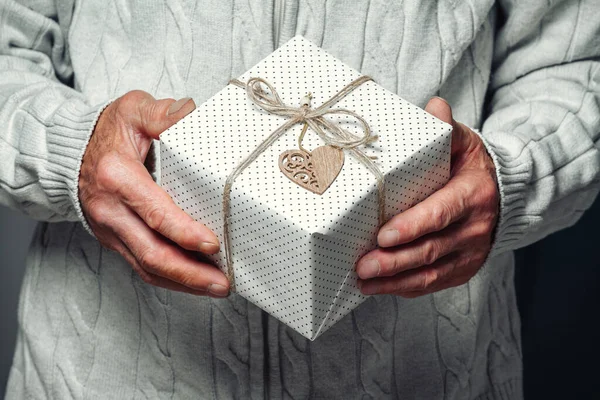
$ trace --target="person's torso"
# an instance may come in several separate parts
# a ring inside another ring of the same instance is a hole
[[[230,79],[237,77],[295,35],[302,35],[352,67],[374,78],[379,84],[422,107],[430,97],[438,94],[449,98],[464,123],[479,125],[491,64],[493,38],[492,1],[349,1],[282,0],[272,1],[195,1],[191,0],[150,2],[137,0],[128,2],[76,1],[68,33],[69,50],[75,74],[75,86],[86,94],[92,103],[99,103],[134,89],[146,90],[157,97],[175,97],[192,96],[199,104],[224,87]]]
[[[29,372],[12,376],[11,385],[28,387],[29,393],[90,398],[346,398],[474,398],[488,391],[500,393],[521,378],[518,321],[512,287],[512,257],[509,253],[493,261],[466,285],[413,300],[392,296],[373,296],[312,343],[235,294],[223,300],[195,297],[147,286],[117,254],[103,249],[77,223],[42,224],[35,239],[22,294],[20,313],[22,328],[14,364]],[[293,0],[281,1],[274,16],[274,2],[257,0],[166,1],[87,1],[63,4],[64,26],[74,71],[74,85],[93,103],[100,103],[134,89],[146,90],[156,97],[193,97],[198,105],[294,35],[302,35],[388,89],[421,106],[434,94],[449,99],[457,119],[476,128],[482,121],[484,99],[490,74],[494,31],[492,1],[343,1]],[[24,366],[38,365],[35,374]]]

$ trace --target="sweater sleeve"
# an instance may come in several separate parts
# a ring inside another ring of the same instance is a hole
[[[501,212],[492,254],[496,254],[530,244],[555,231],[572,225],[593,202],[600,186],[600,18],[590,17],[598,12],[597,0],[542,2],[529,2],[506,0],[501,2],[500,11],[501,16],[496,38],[489,115],[482,128],[482,134],[487,147],[495,162],[501,194]]]
[[[48,221],[79,220],[83,219],[78,198],[78,178],[82,156],[102,106],[88,104],[82,94],[72,88],[73,72],[69,58],[65,35],[66,31],[51,0],[39,0],[36,7],[26,7],[9,0],[0,0],[0,204],[19,210],[36,219]]]

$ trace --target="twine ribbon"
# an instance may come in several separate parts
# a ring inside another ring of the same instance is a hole
[[[353,111],[341,108],[330,108],[365,82],[372,80],[370,76],[361,76],[344,87],[327,101],[317,108],[312,108],[310,104],[311,95],[304,96],[299,107],[289,106],[284,103],[272,85],[264,79],[257,77],[251,78],[245,83],[233,78],[230,83],[246,90],[247,95],[251,102],[268,113],[291,118],[277,128],[268,136],[245,158],[241,161],[227,177],[223,193],[223,214],[224,230],[223,234],[226,262],[226,275],[230,282],[231,291],[235,291],[235,285],[229,227],[230,205],[230,196],[234,181],[241,173],[290,128],[299,123],[304,123],[303,134],[308,126],[328,145],[348,151],[375,176],[377,182],[379,211],[378,216],[379,225],[384,224],[385,200],[384,176],[372,159],[359,148],[378,139],[372,134],[371,129],[365,119]],[[362,135],[358,135],[345,129],[339,124],[325,118],[326,115],[348,115],[355,119],[362,129]],[[266,86],[270,92],[265,92],[261,85]]]

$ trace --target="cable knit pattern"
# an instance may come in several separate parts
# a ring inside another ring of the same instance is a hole
[[[280,43],[275,43],[273,3],[261,0],[158,0],[154,1],[30,0],[0,0],[0,202],[40,220],[27,263],[19,308],[20,329],[6,398],[37,398],[370,399],[522,399],[521,345],[513,280],[513,250],[575,222],[593,200],[600,185],[600,63],[600,21],[591,17],[598,7],[593,0],[542,2],[493,1],[285,0],[281,14]],[[312,343],[236,295],[224,300],[201,298],[151,287],[142,282],[120,256],[104,249],[84,229],[77,193],[78,168],[98,116],[106,102],[136,88],[162,98],[192,96],[198,105],[294,35],[302,35],[390,90],[421,106],[436,93],[450,101],[456,119],[480,130],[496,166],[501,197],[501,213],[492,253],[483,268],[465,285],[413,300],[390,296],[372,297]]]

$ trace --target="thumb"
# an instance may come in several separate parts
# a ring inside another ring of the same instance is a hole
[[[433,97],[428,103],[425,108],[427,112],[441,120],[452,125],[453,126],[451,152],[451,157],[453,158],[458,154],[464,151],[465,148],[468,147],[469,141],[469,136],[461,124],[458,123],[453,119],[451,107],[445,99],[438,97]]]
[[[154,139],[158,139],[160,134],[191,112],[196,108],[194,101],[188,97],[179,100],[169,99],[156,100],[149,95],[137,103],[138,124],[137,128],[145,134]]]
[[[438,97],[433,97],[428,103],[425,108],[425,110],[432,115],[445,122],[454,125],[453,121],[452,112],[451,108],[447,101],[442,98]]]

